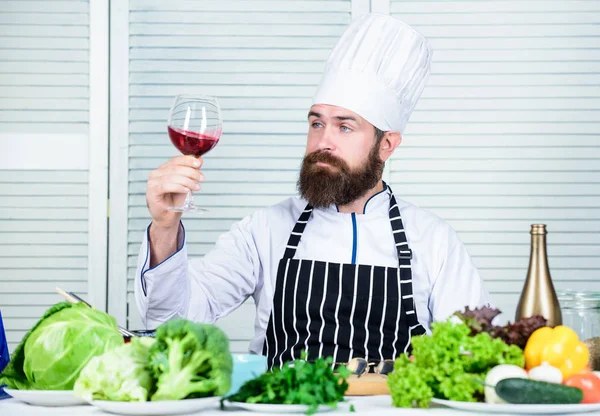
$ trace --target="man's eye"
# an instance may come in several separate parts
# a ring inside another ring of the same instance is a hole
[[[318,128],[322,127],[322,124],[318,122],[314,122],[313,124],[312,122],[312,127],[314,128]]]
[[[341,126],[341,130],[345,132],[351,132],[352,130],[347,126]]]

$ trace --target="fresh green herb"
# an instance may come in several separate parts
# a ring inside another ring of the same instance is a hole
[[[388,375],[388,383],[394,407],[428,407],[430,401],[433,397],[459,401],[482,401],[484,388],[483,382],[488,371],[495,366],[501,364],[512,364],[524,367],[524,358],[522,350],[515,345],[508,345],[500,339],[493,338],[486,332],[470,337],[471,329],[467,325],[449,320],[445,322],[432,323],[432,336],[419,336],[412,339],[412,356],[402,355],[395,361],[393,372]]]
[[[292,362],[287,362],[280,368],[276,367],[272,370],[244,383],[238,392],[226,398],[232,402],[260,403],[269,404],[284,404],[307,405],[307,415],[315,413],[320,405],[326,405],[336,409],[338,402],[344,401],[344,395],[348,387],[347,378],[351,373],[346,367],[341,367],[334,371],[331,357],[324,358],[320,357],[311,362],[307,361],[304,353],[301,358]]]

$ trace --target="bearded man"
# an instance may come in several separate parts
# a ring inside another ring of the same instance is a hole
[[[431,322],[444,319],[466,306],[475,307],[488,303],[488,294],[467,252],[454,230],[440,218],[399,198],[382,179],[384,165],[401,142],[406,123],[421,94],[430,71],[431,49],[426,40],[410,26],[390,16],[371,14],[351,23],[329,56],[327,66],[308,113],[308,133],[306,151],[298,179],[299,195],[258,211],[240,221],[218,239],[216,247],[201,259],[188,259],[181,213],[167,210],[169,206],[182,204],[188,190],[195,190],[203,178],[200,159],[178,156],[151,173],[147,186],[147,202],[152,218],[139,257],[135,290],[137,306],[148,329],[176,317],[211,323],[232,312],[252,295],[257,308],[255,334],[249,352],[266,356],[269,368],[300,357],[304,350],[310,359],[332,356],[335,363],[347,363],[353,358],[363,358],[371,363],[394,358],[410,350],[410,337],[429,333]]]

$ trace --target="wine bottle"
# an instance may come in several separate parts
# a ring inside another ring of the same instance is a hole
[[[562,324],[562,316],[559,302],[552,281],[548,263],[546,245],[546,235],[547,233],[545,224],[532,224],[530,232],[531,236],[531,246],[529,267],[526,279],[517,308],[515,320],[517,320],[535,315],[541,315],[548,320],[548,326],[554,326]]]

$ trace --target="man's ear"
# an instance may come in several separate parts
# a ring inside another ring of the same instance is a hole
[[[389,159],[397,147],[401,144],[402,140],[402,136],[399,132],[393,131],[387,131],[384,135],[380,143],[379,152],[380,159],[385,162]]]

